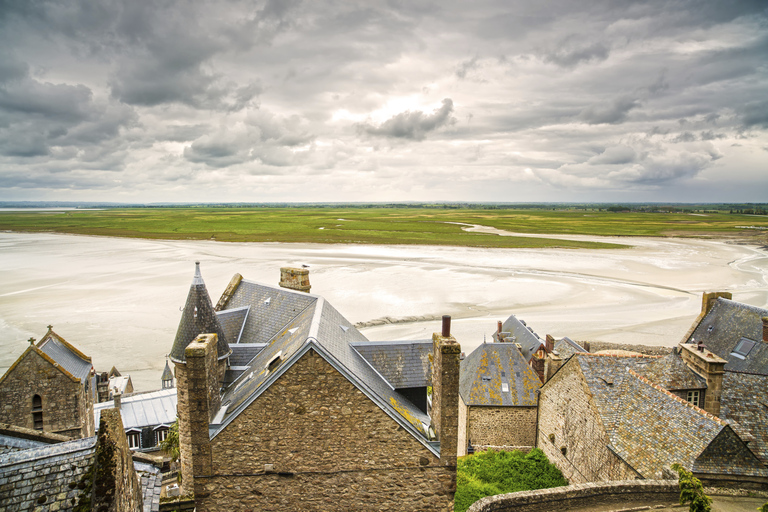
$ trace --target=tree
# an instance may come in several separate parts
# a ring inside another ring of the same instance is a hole
[[[712,499],[704,494],[702,483],[698,478],[694,477],[692,473],[685,470],[680,464],[676,463],[671,466],[679,474],[680,504],[683,505],[690,501],[689,512],[711,512],[711,507]]]
[[[180,453],[179,446],[178,417],[177,420],[170,426],[167,437],[160,444],[161,449],[167,453],[171,459],[171,462],[175,462],[179,459]]]

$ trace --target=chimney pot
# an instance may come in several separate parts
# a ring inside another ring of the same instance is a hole
[[[500,321],[497,321],[497,333],[501,333],[502,331],[502,321],[498,320]]]
[[[442,337],[446,337],[446,338],[451,336],[450,332],[451,328],[451,316],[449,315],[443,315],[442,320],[442,334],[441,332]]]

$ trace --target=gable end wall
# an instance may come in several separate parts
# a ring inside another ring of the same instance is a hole
[[[86,437],[94,434],[93,406],[91,394],[86,392],[84,383],[76,382],[32,349],[18,360],[16,364],[8,370],[0,386],[0,422],[27,428],[33,429],[32,404],[34,395],[40,395],[42,400],[43,416],[43,431],[58,433],[74,438]]]
[[[572,358],[554,377],[541,388],[537,445],[561,471],[571,484],[631,479],[641,477],[638,473],[608,448],[609,440],[595,407],[581,371],[576,360]],[[554,443],[549,437],[554,433]],[[566,454],[562,453],[561,448],[565,448]]]
[[[455,469],[440,466],[439,459],[401,427],[316,352],[310,349],[236,418],[211,440],[213,476],[195,479],[196,506],[201,511],[252,509],[257,510],[428,510],[443,511],[452,510],[455,476]],[[272,464],[274,473],[265,472],[265,464]]]

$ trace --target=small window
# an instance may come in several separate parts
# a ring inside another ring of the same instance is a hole
[[[754,346],[755,346],[756,342],[746,338],[742,338],[736,346],[732,354],[738,356],[743,359],[748,355]]]
[[[162,442],[165,441],[168,435],[169,430],[166,428],[162,428],[155,431],[155,444],[158,445]]]
[[[136,449],[140,448],[141,444],[141,437],[140,432],[128,432],[127,437],[130,450],[131,449]]]
[[[509,392],[509,387],[508,383],[502,383],[502,392]]]
[[[43,430],[43,423],[42,400],[39,395],[34,395],[32,402],[33,428],[36,430]]]
[[[697,390],[687,391],[687,398],[686,396],[687,401],[698,407],[700,406],[700,391]]]

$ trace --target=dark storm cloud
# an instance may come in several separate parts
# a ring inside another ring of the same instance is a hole
[[[419,111],[408,111],[400,113],[385,121],[379,126],[364,125],[361,130],[371,135],[414,140],[419,141],[424,140],[427,134],[442,127],[453,124],[457,121],[452,115],[454,111],[453,102],[450,98],[442,99],[442,106],[429,114]]]
[[[757,127],[768,128],[768,100],[758,101],[748,103],[741,109],[742,115],[741,117],[743,125],[748,128]]]

